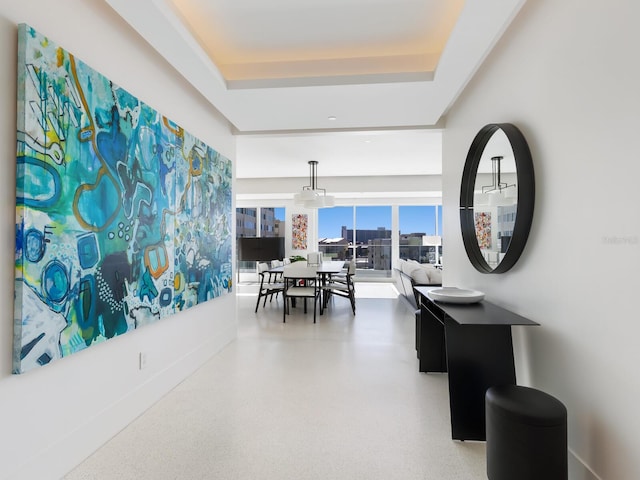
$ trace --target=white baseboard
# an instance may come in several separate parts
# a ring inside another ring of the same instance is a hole
[[[602,480],[583,460],[570,449],[569,448],[568,455],[568,466],[569,474],[568,476],[569,480]]]
[[[159,372],[93,417],[76,429],[33,457],[28,464],[10,476],[8,480],[59,479],[74,468],[153,405],[165,395],[193,373],[223,348],[236,338],[236,327],[234,323],[221,334],[205,342],[184,355],[180,359]]]

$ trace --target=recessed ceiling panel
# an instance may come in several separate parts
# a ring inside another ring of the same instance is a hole
[[[526,0],[322,0],[105,0],[221,113],[239,132],[410,128],[436,125],[454,102]],[[234,68],[235,81],[224,77]]]
[[[198,40],[228,81],[262,78],[275,78],[386,74],[413,72],[433,72],[464,4],[464,0],[397,0],[391,1],[369,0],[278,0],[266,2],[262,0],[172,0],[186,25]]]

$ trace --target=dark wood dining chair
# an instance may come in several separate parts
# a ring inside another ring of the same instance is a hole
[[[284,272],[284,288],[283,297],[284,301],[283,318],[283,323],[286,322],[286,315],[289,314],[289,303],[299,299],[303,299],[304,307],[304,312],[307,313],[307,299],[313,300],[314,315],[313,320],[316,324],[316,319],[317,305],[320,304],[320,314],[322,314],[322,305],[320,301],[320,283],[317,279],[315,269],[307,267],[300,268]]]
[[[353,279],[356,269],[355,262],[351,261],[348,265],[346,275],[342,278],[336,278],[332,277],[326,284],[321,286],[323,294],[322,296],[324,300],[323,308],[326,308],[328,301],[335,295],[347,298],[349,299],[354,316],[356,312],[355,289]]]
[[[269,265],[266,263],[258,263],[257,269],[260,280],[260,284],[255,311],[257,313],[261,298],[264,298],[263,309],[266,305],[267,297],[270,297],[271,302],[275,294],[277,300],[278,294],[284,291],[284,282],[272,282],[270,278],[266,279],[269,275]]]

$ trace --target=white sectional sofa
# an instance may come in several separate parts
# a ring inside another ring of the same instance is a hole
[[[436,267],[432,264],[421,264],[414,260],[408,260],[400,259],[395,270],[397,290],[418,310],[418,304],[417,297],[413,289],[414,286],[442,286],[442,270]]]

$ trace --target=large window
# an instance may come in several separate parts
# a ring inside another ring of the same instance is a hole
[[[336,207],[328,209],[319,209],[318,217],[319,250],[326,256],[334,259],[347,260],[355,259],[357,269],[376,275],[390,276],[391,266],[391,206],[350,206],[348,207]]]
[[[336,260],[351,260],[353,257],[353,218],[354,214],[353,207],[338,206],[340,207],[318,209],[318,227],[319,251],[323,252],[324,257]]]
[[[399,255],[401,259],[411,259],[423,263],[439,263],[442,252],[441,232],[442,228],[442,206],[399,206]]]
[[[355,208],[356,216],[355,242],[357,255],[356,258],[356,264],[357,268],[374,270],[384,272],[390,274],[391,268],[391,228],[392,218],[390,206],[359,206]]]

